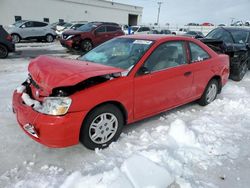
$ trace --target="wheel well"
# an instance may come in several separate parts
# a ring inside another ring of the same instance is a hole
[[[20,38],[21,39],[23,38],[17,33],[12,33],[11,36],[14,35],[18,35]]]
[[[92,44],[93,46],[93,43],[91,39],[89,38],[85,38],[80,41],[82,42],[86,40],[90,41]]]
[[[107,101],[105,102],[104,102],[100,104],[99,104],[93,108],[87,113],[86,117],[88,116],[90,112],[101,106],[108,104],[111,104],[115,106],[122,112],[124,119],[124,124],[128,123],[127,122],[127,118],[128,114],[127,116],[127,111],[125,107],[119,102],[115,101]]]
[[[209,82],[214,79],[215,80],[217,80],[219,85],[217,86],[219,86],[218,90],[219,88],[218,93],[220,93],[222,89],[222,86],[221,77],[217,75],[213,77],[209,80]]]

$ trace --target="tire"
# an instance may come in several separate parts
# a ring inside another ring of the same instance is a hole
[[[0,59],[3,59],[8,57],[9,50],[8,52],[8,50],[4,45],[0,44]]]
[[[46,36],[46,40],[48,43],[52,43],[54,40],[54,36],[50,34],[47,34]]]
[[[124,118],[122,113],[119,108],[118,108],[114,105],[110,104],[106,104],[99,107],[98,107],[89,113],[85,119],[81,129],[80,136],[80,142],[86,147],[92,150],[96,148],[98,148],[102,149],[108,147],[110,143],[111,143],[117,140],[121,134],[124,123]],[[110,130],[112,129],[113,131]]]
[[[198,102],[201,106],[205,106],[209,104],[216,99],[217,95],[219,91],[219,84],[217,80],[216,79],[212,79],[208,84],[201,98],[200,98]]]
[[[21,41],[21,37],[17,34],[13,34],[11,35],[12,37],[12,41],[15,43],[19,43]]]
[[[235,74],[231,76],[231,79],[235,81],[241,81],[247,72],[248,70],[248,63],[246,62],[247,63],[242,64],[236,72],[235,70],[236,73]]]
[[[90,51],[93,47],[93,45],[91,41],[89,40],[84,40],[82,41],[80,46],[83,51],[86,52]]]

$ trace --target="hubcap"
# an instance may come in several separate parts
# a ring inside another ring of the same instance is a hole
[[[103,144],[111,140],[117,131],[118,127],[118,122],[117,117],[110,113],[103,113],[96,117],[92,122],[89,129],[89,136],[92,141],[97,144]]]
[[[216,84],[211,84],[208,89],[207,94],[207,95],[206,99],[208,103],[212,102],[215,98],[217,93],[217,88]]]
[[[92,45],[89,41],[85,41],[83,45],[84,50],[86,51],[90,51],[92,49]]]

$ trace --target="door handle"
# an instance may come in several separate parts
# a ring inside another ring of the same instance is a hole
[[[191,75],[193,73],[190,71],[187,72],[186,73],[185,71],[184,76],[186,76],[186,77]]]

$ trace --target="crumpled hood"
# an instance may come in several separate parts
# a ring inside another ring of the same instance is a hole
[[[47,56],[40,56],[30,62],[28,70],[32,78],[46,94],[51,94],[53,88],[71,86],[75,85],[89,78],[99,76],[115,73],[119,73],[125,70],[113,67],[112,67],[94,63],[80,61]]]

